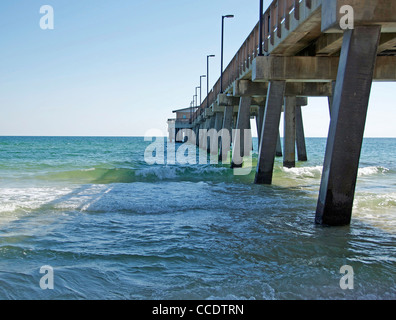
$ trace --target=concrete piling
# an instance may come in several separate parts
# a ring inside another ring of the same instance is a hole
[[[359,162],[369,99],[374,70],[381,30],[381,26],[358,26],[354,29],[345,31],[342,47],[340,61],[332,106],[330,127],[318,202],[315,223],[335,226],[350,225]]]
[[[296,114],[296,97],[290,96],[285,97],[284,110],[284,139],[283,166],[289,168],[295,167],[295,154],[296,146],[295,148],[296,134],[296,120],[295,122]]]
[[[233,115],[233,111],[234,107],[232,106],[226,106],[224,110],[222,129],[228,132],[231,137],[232,129]],[[230,151],[231,144],[227,144],[229,143],[223,145],[223,140],[221,139],[219,155],[219,161],[221,161],[225,160],[224,156],[228,154]]]
[[[257,169],[255,177],[255,184],[271,184],[272,180],[276,149],[277,142],[279,134],[279,127],[286,82],[287,81],[273,81],[269,82],[266,104],[260,141],[258,160]]]
[[[236,124],[236,128],[238,132],[236,132],[233,138],[233,152],[231,168],[235,168],[242,167],[243,158],[246,154],[245,153],[245,145],[244,143],[245,139],[251,139],[251,133],[250,136],[245,136],[251,128],[250,125],[250,113],[251,101],[252,101],[251,97],[244,96],[240,98],[240,101],[238,115]]]
[[[302,161],[304,162],[308,160],[307,155],[304,130],[302,112],[302,108],[299,104],[296,107],[295,119],[296,123],[296,137],[297,155],[298,161]]]

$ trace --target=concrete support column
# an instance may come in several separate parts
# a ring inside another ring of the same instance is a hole
[[[204,149],[207,149],[208,145],[207,136],[207,131],[209,127],[209,119],[205,119],[203,123],[202,122],[201,134],[199,135],[200,137],[200,147]],[[203,132],[206,131],[206,133]]]
[[[259,106],[258,110],[258,114],[256,116],[256,122],[258,137],[258,145],[260,145],[261,134],[263,122],[265,109],[265,106]]]
[[[215,118],[216,117],[212,116],[208,119],[207,129],[208,131],[215,128]],[[211,147],[210,140],[213,138],[208,135],[207,140],[207,152],[210,153],[211,153]],[[213,152],[218,152],[214,150],[213,150]]]
[[[381,26],[356,26],[355,29],[344,31],[343,41],[331,113],[331,119],[319,196],[315,222],[321,224],[335,226],[349,225],[351,220],[355,189],[366,118],[373,76],[381,30]]]
[[[238,113],[233,113],[233,116],[232,129],[236,129],[237,120],[238,116]]]
[[[280,131],[278,129],[278,135],[276,149],[276,157],[283,157],[282,147],[280,135]]]
[[[196,141],[195,142],[197,146],[199,145],[199,141],[198,139],[199,133],[199,129],[200,127],[198,123],[195,127],[194,132],[196,137]]]
[[[242,159],[245,155],[245,143],[244,145],[245,138],[249,140],[249,137],[245,137],[245,129],[251,129],[250,124],[250,110],[252,97],[244,96],[239,99],[240,101],[238,115],[237,119],[236,126],[237,131],[239,130],[239,134],[236,132],[232,140],[233,146],[233,154],[231,168],[235,168],[242,167]],[[250,138],[251,140],[251,133]]]
[[[284,142],[283,163],[283,167],[291,168],[295,167],[296,133],[296,97],[290,96],[285,97],[284,110]]]
[[[335,88],[335,86],[336,82],[334,81],[332,81],[332,93],[333,95],[328,97],[329,111],[330,117],[331,119],[331,114],[333,99]]]
[[[286,83],[285,81],[271,81],[269,84],[268,90],[262,130],[261,134],[257,168],[255,179],[255,184],[271,184],[272,182],[273,170],[275,158],[277,141],[279,134],[279,127],[285,89]]]
[[[296,143],[297,149],[298,161],[308,161],[307,156],[305,138],[303,122],[302,113],[302,108],[299,104],[296,107]]]
[[[223,121],[223,113],[221,112],[216,112],[215,115],[215,121],[214,128],[217,130],[215,131],[220,131],[222,129]]]
[[[181,130],[183,129],[177,128],[176,127],[175,134],[175,142],[177,143],[182,142],[182,132]]]
[[[174,129],[169,129],[168,132],[169,142],[172,143],[174,141],[175,135]]]
[[[232,106],[226,106],[224,110],[224,115],[223,120],[222,129],[229,132],[230,138],[232,134],[233,110],[235,108]],[[223,142],[221,138],[219,157],[219,161],[223,161],[223,153],[227,155],[230,150],[230,146],[232,145],[224,145],[224,147],[227,149],[223,150],[223,144]]]
[[[221,112],[216,112],[214,117],[214,128],[216,132],[215,136],[212,137],[212,136],[209,138],[213,139],[217,138],[219,140],[218,138],[218,134],[222,128],[223,120],[223,113]],[[217,147],[210,150],[210,153],[213,155],[217,155],[219,151],[219,141],[217,141],[217,144],[213,144],[218,146]]]
[[[200,147],[200,141],[201,143],[200,136],[200,131],[203,127],[203,123],[202,122],[198,125],[197,136],[196,134],[197,141],[197,143],[196,141],[198,147]]]

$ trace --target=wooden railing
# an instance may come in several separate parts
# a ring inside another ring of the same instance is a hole
[[[274,45],[275,37],[282,38],[282,24],[284,24],[285,29],[289,31],[290,25],[290,16],[293,15],[296,20],[300,20],[300,11],[303,4],[310,10],[312,5],[312,0],[274,0],[263,14],[263,37],[262,35],[263,42],[260,45],[259,38],[260,29],[258,22],[226,68],[223,73],[223,87],[226,88],[232,85],[232,83],[243,75],[250,67],[253,60],[259,54],[259,46],[261,45],[264,53],[268,55],[269,51],[269,44]],[[214,103],[220,93],[220,77],[219,79],[193,116],[193,121],[204,112],[204,109]]]

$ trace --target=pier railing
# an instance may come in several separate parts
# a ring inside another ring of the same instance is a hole
[[[282,38],[282,23],[287,31],[290,27],[290,18],[292,14],[296,20],[300,20],[300,12],[303,6],[311,10],[312,0],[274,0],[263,14],[262,41],[260,45],[260,26],[259,21],[254,28],[223,72],[223,87],[227,88],[231,86],[233,82],[245,74],[249,69],[253,60],[259,53],[259,46],[261,45],[264,54],[269,54],[269,44],[274,45],[276,37]],[[197,119],[199,115],[203,114],[204,109],[213,104],[220,93],[220,77],[212,89],[209,94],[204,100],[199,108],[193,115],[193,121]]]

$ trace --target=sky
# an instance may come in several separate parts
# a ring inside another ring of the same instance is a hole
[[[224,67],[231,60],[257,22],[259,4],[258,0],[89,0],[0,0],[0,135],[45,136],[142,136],[152,129],[157,129],[166,134],[166,120],[173,117],[172,110],[189,107],[201,76],[206,74],[206,55],[213,54],[217,56],[210,63],[210,89],[220,76],[221,15],[234,14],[235,19],[226,19],[224,45]],[[396,83],[373,83],[365,134],[366,137],[396,137],[395,121],[396,117],[395,99]],[[327,137],[329,122],[327,98],[309,98],[309,106],[302,108],[306,137]],[[54,8],[54,30],[44,30],[40,28],[40,7],[48,4]],[[203,100],[207,81],[203,80]],[[265,0],[265,9],[271,1]]]

